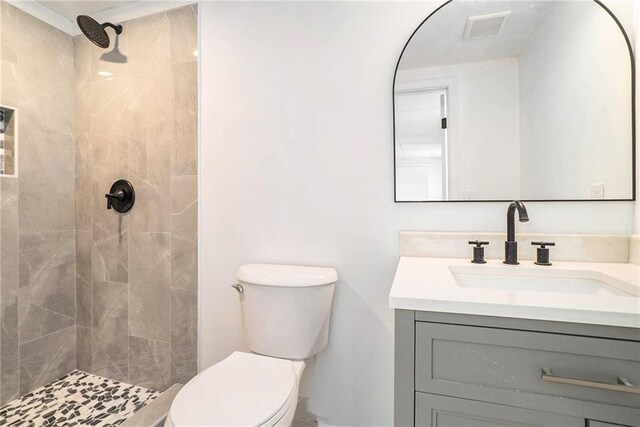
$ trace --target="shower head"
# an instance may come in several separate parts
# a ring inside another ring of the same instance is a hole
[[[115,25],[108,22],[101,24],[89,16],[83,15],[79,15],[77,18],[77,23],[83,34],[96,45],[104,49],[108,48],[110,44],[110,39],[105,29],[106,27],[110,27],[114,29],[116,34],[121,34],[123,29],[121,25]]]

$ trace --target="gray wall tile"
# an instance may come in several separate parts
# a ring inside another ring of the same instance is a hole
[[[129,327],[130,335],[149,339],[169,341],[170,335],[170,319],[168,315],[170,306],[170,237],[168,233],[131,233],[130,240],[130,271],[129,300],[130,320]]]
[[[123,23],[125,30],[120,38],[120,50],[129,57],[126,64],[106,63],[100,59],[102,52],[80,37],[74,38],[75,58],[75,122],[76,136],[75,191],[76,261],[77,357],[78,365],[95,373],[163,390],[174,380],[186,381],[196,373],[197,263],[197,59],[193,54],[197,48],[196,7],[189,6],[171,11]],[[122,216],[107,210],[104,196],[115,179],[129,179],[136,189],[136,204],[129,213]],[[105,78],[98,75],[97,71],[110,71],[114,77]]]
[[[104,199],[104,194],[108,191],[111,183],[128,175],[128,164],[127,159],[128,155],[129,139],[127,135],[120,131],[109,134],[100,134],[93,132],[89,133],[90,145],[91,172],[93,181],[106,181],[107,188],[100,187],[101,193],[92,193],[96,197]],[[106,201],[102,206],[106,206]]]
[[[53,312],[70,317],[75,318],[75,236],[73,231],[19,235],[19,294],[20,298]]]
[[[75,201],[74,80],[74,47],[71,37],[6,3],[1,1],[1,36],[2,42],[0,90],[3,103],[18,107],[20,140],[18,161],[19,178],[0,177],[0,294],[2,314],[0,384],[0,404],[75,368],[76,364],[75,349],[76,298],[75,269]]]
[[[159,232],[169,232],[170,225],[169,202],[169,195],[167,191],[168,183],[168,173],[166,186],[153,186],[143,181],[135,180],[131,181],[134,186],[136,193],[136,202],[134,208],[131,213],[131,230],[136,231]]]
[[[67,133],[73,132],[73,101],[74,85],[73,75],[74,69],[73,46],[72,39],[66,34],[46,24],[34,17],[22,11],[18,11],[17,63],[18,67],[18,104],[22,120],[32,126]]]
[[[171,382],[184,384],[197,373],[197,292],[191,291],[180,289],[171,289]]]
[[[20,140],[18,161],[19,167],[19,221],[20,233],[29,233],[51,231],[74,230],[75,226],[74,215],[75,208],[74,199],[74,139],[72,134],[28,125],[20,115]]]
[[[99,282],[93,282],[93,329],[92,352],[92,370],[95,374],[123,381],[128,380],[128,285],[119,283]]]
[[[195,291],[197,288],[198,261],[197,256],[197,242],[183,239],[179,237],[171,236],[171,263],[172,267],[171,272],[171,284],[172,288],[179,288],[187,290]]]
[[[171,231],[173,236],[182,238],[186,240],[196,241],[197,237],[197,176],[172,176],[171,180]]]
[[[76,230],[91,230],[91,153],[90,138],[88,133],[75,132],[75,224]]]
[[[190,6],[176,9],[167,12],[170,26],[171,38],[170,49],[172,62],[176,63],[187,62],[193,62],[196,58],[193,52],[198,49],[197,40],[197,5]]]
[[[74,51],[74,82],[75,86],[74,107],[74,131],[77,133],[86,133],[90,131],[90,107],[91,98],[87,95],[90,91],[89,85],[91,80],[91,59],[92,43],[85,37],[73,37]]]
[[[19,353],[18,330],[18,311],[17,294],[8,292],[0,295],[0,320],[1,324],[0,333],[0,406],[19,396],[20,389]]]
[[[78,230],[76,234],[76,315],[77,325],[91,327],[92,325],[92,302],[93,294],[92,285],[91,250],[92,246],[91,237],[91,232]]]
[[[0,51],[1,55],[0,58],[14,63],[17,62],[17,18],[18,10],[14,7],[5,2],[0,3],[0,20],[0,42],[2,43]]]
[[[74,231],[30,234],[19,236],[19,287],[18,291],[19,301],[18,309],[19,318],[20,344],[25,343],[55,331],[67,328],[75,323],[75,250]]]
[[[112,182],[107,180],[97,181],[93,180],[92,189],[92,254],[91,259],[94,283],[98,281],[106,281],[124,283],[128,283],[128,215],[121,215],[114,211],[106,209],[106,201],[104,196],[110,189]]]
[[[131,59],[126,65],[100,61],[102,52],[81,36],[73,39],[2,1],[2,102],[17,105],[21,111],[20,179],[0,179],[0,264],[1,332],[0,403],[77,367],[102,375],[163,389],[173,381],[185,382],[196,372],[197,278],[197,61],[194,52],[197,48],[196,6],[190,6],[125,23],[127,30],[120,39],[120,49]],[[131,179],[139,197],[132,213],[122,216],[106,210],[105,194],[114,180],[121,178]],[[97,71],[110,71],[114,78],[101,77]]]
[[[129,381],[134,384],[150,388],[155,390],[164,391],[171,385],[170,367],[171,363],[170,345],[168,342],[152,340],[138,337],[130,337],[129,344],[129,358],[130,362],[129,373]]]
[[[136,186],[137,192],[140,196],[135,210],[131,212],[131,229],[134,231],[169,232],[169,205],[170,201],[168,189],[170,184],[170,147],[172,142],[174,122],[167,109],[163,117],[148,120],[153,124],[139,123],[131,129],[134,137],[130,139],[131,152],[129,159],[132,183]]]
[[[92,327],[76,326],[76,347],[77,369],[87,372],[91,372],[93,368],[92,359],[92,351],[93,329]]]
[[[19,298],[18,303],[20,344],[28,343],[41,337],[69,327],[75,325],[75,319],[71,317],[62,315],[48,310],[40,306],[30,303],[27,299]]]
[[[174,101],[176,106],[175,113],[176,117],[174,130],[175,134],[173,140],[171,169],[172,175],[197,175],[197,108],[198,104],[197,85],[197,61],[174,63],[172,69],[174,84],[175,97]]]
[[[3,293],[0,299],[0,343],[2,346],[17,345],[19,337],[18,328],[18,301],[17,294],[13,292]]]
[[[0,82],[0,102],[7,105],[17,105],[17,51],[18,19],[17,21],[18,10],[6,2],[0,2],[0,42],[2,43],[0,51],[0,71],[1,75]]]
[[[75,369],[76,365],[76,336],[75,325],[61,330],[20,345],[20,393],[24,394]]]
[[[92,63],[91,78],[88,90],[81,96],[87,96],[89,100],[91,117],[89,127],[92,136],[114,137],[128,132],[132,120],[130,107],[133,90],[130,86],[129,72],[127,64],[109,64],[103,61]],[[122,160],[122,157],[114,158],[119,153],[98,147],[94,154],[107,154],[114,160]],[[99,70],[112,73],[113,77],[108,78],[98,75]],[[95,54],[100,55],[101,53],[96,47],[92,45],[92,62]],[[101,137],[102,143],[113,145]],[[123,32],[121,40],[127,37],[127,32]],[[94,164],[101,158],[93,156]],[[92,138],[92,149],[95,144]]]
[[[197,176],[172,176],[171,181],[171,260],[172,264],[171,273],[171,286],[195,291],[197,284]]]
[[[0,177],[0,292],[14,292],[17,290],[18,276],[18,178]]]

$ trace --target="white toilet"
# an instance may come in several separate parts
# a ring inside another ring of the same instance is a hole
[[[175,397],[165,423],[167,427],[236,426],[290,426],[297,404],[299,382],[305,366],[304,360],[320,352],[327,345],[332,300],[337,274],[333,268],[308,267],[261,264],[251,264],[240,267],[237,274],[246,344],[253,353],[235,352],[220,362],[203,371],[186,384]]]

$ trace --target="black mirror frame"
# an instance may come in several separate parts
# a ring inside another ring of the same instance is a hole
[[[631,101],[632,123],[632,193],[631,198],[625,199],[521,199],[525,202],[609,202],[636,201],[636,195],[637,191],[636,184],[636,160],[637,156],[636,149],[636,76],[635,55],[628,34],[615,14],[600,0],[592,0],[597,4],[604,9],[615,22],[624,37],[629,53],[631,68]],[[395,203],[451,203],[470,202],[474,203],[483,202],[509,202],[512,200],[436,200],[414,201],[403,201],[397,199],[396,154],[396,129],[395,106],[395,86],[398,69],[404,53],[407,47],[416,33],[427,21],[431,17],[454,0],[447,0],[427,16],[416,28],[411,34],[404,46],[399,56],[394,72],[392,86],[392,107],[393,129],[393,171],[394,181],[393,190]]]

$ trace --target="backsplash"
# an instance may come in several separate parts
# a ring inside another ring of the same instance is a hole
[[[572,261],[625,263],[630,262],[630,236],[619,235],[535,234],[517,233],[520,260],[534,261],[536,254],[536,248],[530,244],[534,241],[544,241],[555,242],[556,246],[550,248],[551,261]],[[482,240],[490,242],[485,248],[485,254],[488,259],[500,259],[504,257],[504,249],[505,233],[426,232],[408,231],[402,231],[399,238],[400,256],[454,258],[472,258],[472,248],[467,241]],[[637,242],[634,254],[637,258]]]
[[[630,241],[630,251],[629,262],[640,266],[640,235],[633,235],[629,237]]]

